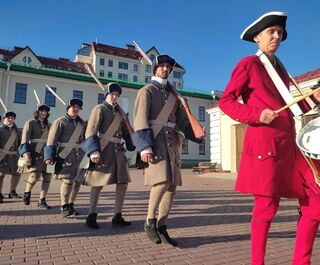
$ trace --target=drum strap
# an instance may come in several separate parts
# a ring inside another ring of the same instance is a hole
[[[257,53],[256,54],[259,58],[261,62],[264,66],[267,72],[281,96],[286,103],[287,104],[291,103],[293,100],[293,98],[289,90],[283,82],[282,80],[272,65],[270,61],[264,53],[259,49]],[[303,113],[298,104],[293,104],[290,108],[295,117],[301,116]]]

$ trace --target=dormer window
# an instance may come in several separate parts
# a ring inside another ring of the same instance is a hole
[[[30,64],[32,61],[31,57],[27,56],[24,56],[23,58],[23,62],[26,63]]]
[[[150,55],[150,60],[153,62],[155,59],[155,55],[153,54]]]

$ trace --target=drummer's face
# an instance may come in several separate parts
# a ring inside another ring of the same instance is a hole
[[[270,56],[274,56],[273,55],[279,47],[282,39],[283,33],[283,28],[280,26],[276,25],[267,28],[262,31],[257,35],[256,35],[254,39],[257,43],[261,51]]]

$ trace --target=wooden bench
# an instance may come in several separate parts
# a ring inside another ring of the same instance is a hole
[[[215,172],[216,170],[217,162],[197,162],[199,163],[195,165],[192,170],[193,173],[199,173],[199,174],[207,172]]]

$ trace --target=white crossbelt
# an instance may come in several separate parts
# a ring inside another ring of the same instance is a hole
[[[264,53],[259,49],[256,54],[259,58],[273,82],[280,94],[283,99],[286,103],[287,104],[291,103],[293,100],[293,98],[289,90],[284,83],[272,65],[270,61]],[[303,114],[303,113],[298,104],[293,104],[295,105],[290,106],[290,110],[291,110],[295,117],[300,116]]]
[[[19,153],[16,151],[7,151],[3,149],[0,149],[0,152],[5,154],[8,155],[14,155]]]
[[[149,120],[149,124],[152,125],[156,125],[166,127],[174,128],[176,127],[176,123],[161,121],[153,120]]]
[[[46,143],[46,139],[43,139],[40,138],[36,139],[30,139],[30,143]]]
[[[68,147],[71,145],[67,142],[63,142],[58,144],[60,145],[58,146],[63,147]],[[74,144],[73,148],[80,149],[81,148],[81,144],[77,143],[75,144]]]

